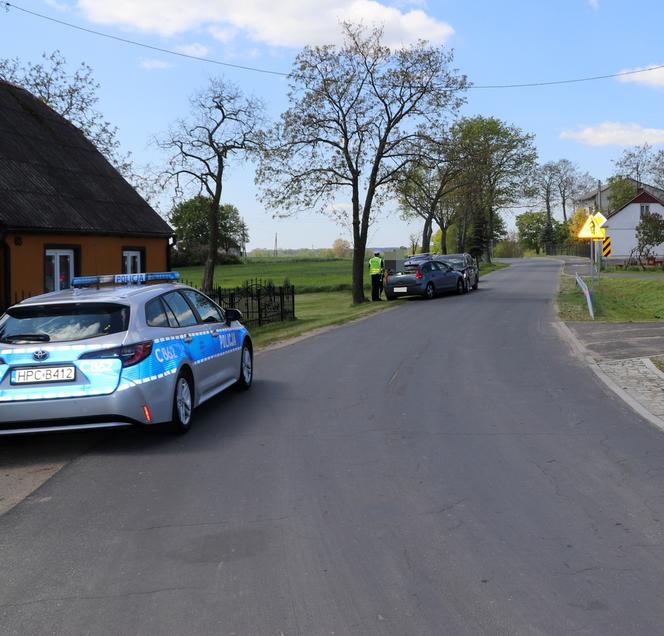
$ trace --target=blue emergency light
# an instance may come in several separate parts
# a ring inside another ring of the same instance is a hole
[[[116,274],[112,275],[90,276],[82,276],[74,277],[71,282],[72,287],[79,287],[106,284],[127,285],[140,284],[149,282],[168,281],[175,281],[179,280],[180,276],[179,272],[155,272],[151,273]]]

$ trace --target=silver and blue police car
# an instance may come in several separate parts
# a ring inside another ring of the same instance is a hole
[[[191,426],[193,408],[232,385],[248,390],[253,380],[253,349],[250,334],[241,323],[242,315],[237,309],[223,309],[197,290],[177,282],[179,275],[175,272],[79,277],[72,280],[72,288],[29,298],[9,308],[0,320],[0,434],[118,427],[139,424],[147,425],[168,423],[177,432],[187,432]]]

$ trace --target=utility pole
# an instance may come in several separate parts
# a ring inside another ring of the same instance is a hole
[[[275,232],[274,251],[273,256],[276,257],[278,256],[278,237],[276,232]]]

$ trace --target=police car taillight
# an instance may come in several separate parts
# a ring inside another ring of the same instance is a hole
[[[418,280],[423,278],[423,275],[420,266],[418,265],[416,270],[415,277]]]
[[[80,356],[80,359],[120,358],[122,361],[122,366],[127,367],[135,365],[148,357],[152,351],[153,341],[146,341],[138,343],[96,351],[89,352]]]

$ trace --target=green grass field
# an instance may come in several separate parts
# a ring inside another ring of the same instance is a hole
[[[664,280],[652,280],[609,278],[601,279],[594,284],[593,299],[596,320],[615,321],[648,321],[664,319]],[[573,277],[563,276],[561,280],[561,289],[558,297],[559,315],[562,320],[590,320],[585,298],[577,286]]]
[[[324,292],[304,294],[296,297],[296,320],[268,325],[251,329],[252,336],[256,345],[260,347],[282,340],[292,338],[322,327],[342,324],[360,317],[390,308],[407,301],[403,300],[376,302],[367,302],[360,305],[353,305],[351,296],[349,292]]]
[[[257,278],[280,285],[286,278],[295,286],[297,294],[331,291],[351,291],[352,263],[351,258],[341,259],[324,259],[268,258],[249,258],[246,263],[234,265],[220,265],[215,268],[215,286],[232,288],[243,285],[245,281]],[[203,266],[177,268],[183,280],[199,288],[202,280]],[[483,274],[508,265],[500,263],[482,264],[480,271]],[[365,277],[365,290],[371,288],[368,273]]]

